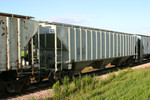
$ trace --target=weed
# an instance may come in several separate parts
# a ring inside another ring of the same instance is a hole
[[[32,96],[32,100],[38,100],[33,96]]]
[[[60,82],[58,81],[53,85],[52,89],[53,87],[53,91],[55,96],[59,96],[61,93],[61,91]]]
[[[69,80],[68,76],[65,76],[63,81],[63,85],[68,87],[69,84]]]
[[[78,79],[73,77],[73,81],[70,83],[68,78],[66,77],[63,82],[63,84],[61,87],[58,81],[53,87],[54,93],[54,99],[67,99],[80,100],[78,99],[84,100],[88,99],[95,100],[107,100],[114,99],[112,100],[129,99],[139,99],[137,100],[146,99],[150,99],[150,90],[149,86],[150,80],[149,75],[150,77],[150,71],[142,69],[136,70],[133,71],[131,68],[126,68],[128,69],[120,70],[119,70],[118,74],[113,73],[109,73],[109,74],[106,79],[101,79],[95,76],[92,79],[92,77],[87,75],[82,78],[81,75],[80,75]]]
[[[63,95],[69,95],[71,91],[70,92],[69,83],[69,79],[66,75],[66,77],[64,77],[63,84]]]
[[[80,75],[79,79],[74,78],[73,81],[77,90],[79,90],[81,87],[81,77]]]

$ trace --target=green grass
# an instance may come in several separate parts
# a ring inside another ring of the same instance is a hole
[[[141,69],[133,70],[129,68],[126,70],[120,70],[117,75],[114,73],[109,73],[109,74],[106,79],[101,79],[95,76],[93,79],[91,76],[86,76],[82,78],[76,79],[74,78],[72,82],[70,83],[69,84],[69,79],[66,77],[64,80],[63,85],[60,86],[59,81],[55,84],[53,86],[53,90],[54,96],[53,94],[53,99],[58,100],[66,99],[77,100],[149,100],[150,98],[150,71],[145,69]]]

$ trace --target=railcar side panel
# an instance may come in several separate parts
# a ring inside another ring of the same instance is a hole
[[[26,19],[8,17],[0,16],[0,35],[1,33],[0,38],[0,71],[4,71],[16,69],[21,68],[21,52],[25,46],[29,43],[30,40],[37,31],[38,29],[38,23],[39,22]]]

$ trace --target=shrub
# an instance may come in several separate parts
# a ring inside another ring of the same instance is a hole
[[[107,77],[103,82],[102,80],[103,85],[104,85],[114,80],[116,76],[114,72],[113,73],[109,73]]]
[[[69,84],[69,80],[68,76],[65,76],[63,82],[63,86],[67,86],[67,88]]]
[[[63,84],[63,92],[62,90],[63,93],[61,94],[65,95],[69,95],[70,94],[69,87],[69,79],[66,75],[66,77],[64,77]]]
[[[53,88],[52,86],[55,96],[57,96],[61,94],[61,90],[60,83],[58,80],[53,86]]]
[[[75,84],[76,90],[79,90],[80,89],[82,84],[81,83],[81,75],[79,75],[79,79],[73,77],[73,83]]]
[[[93,80],[91,76],[87,75],[86,76],[82,78],[82,86],[81,84],[83,92],[85,92],[93,88],[94,81]],[[87,89],[85,88],[88,87]]]

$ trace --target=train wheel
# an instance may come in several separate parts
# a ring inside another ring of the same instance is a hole
[[[16,88],[14,84],[12,83],[8,84],[7,83],[6,88],[9,93],[11,93],[15,92]]]
[[[143,57],[139,58],[139,61],[137,62],[142,63],[143,61]]]
[[[42,82],[44,78],[42,77],[40,77],[39,80],[39,82]]]
[[[54,78],[54,74],[51,72],[48,77],[50,85],[53,86],[53,85],[56,81]]]
[[[31,84],[31,80],[30,79],[26,79],[23,85],[22,91],[23,90],[27,90],[30,86]]]
[[[2,84],[0,84],[0,97],[4,95],[5,91],[5,86]],[[1,82],[1,81],[0,80],[0,82]]]
[[[42,77],[38,77],[34,79],[38,82],[42,82],[43,80],[43,78]]]

